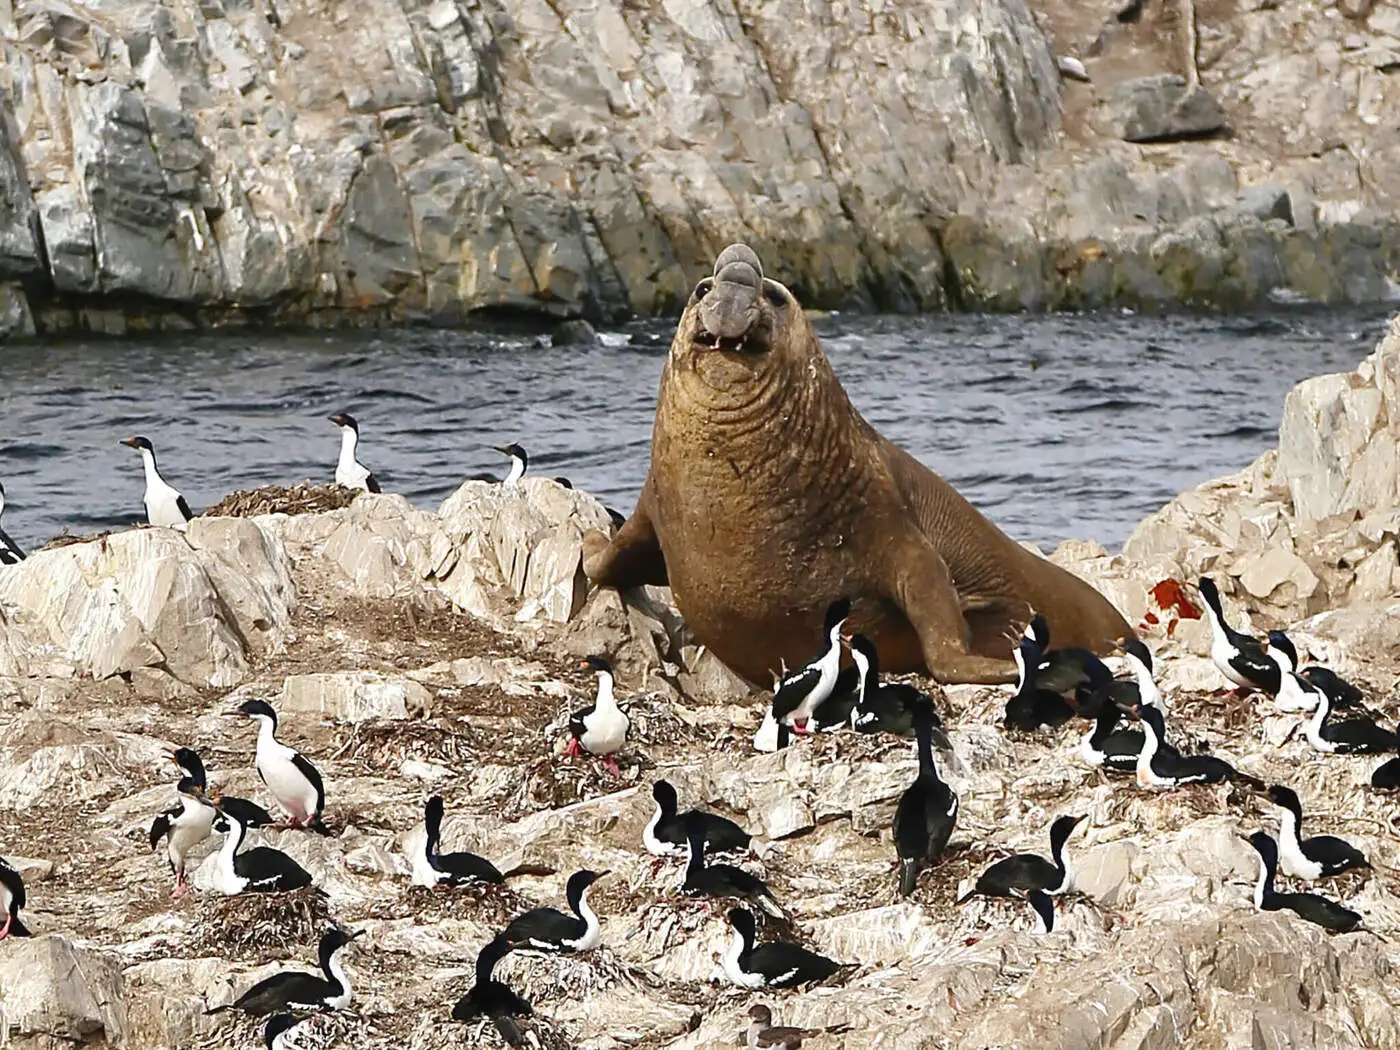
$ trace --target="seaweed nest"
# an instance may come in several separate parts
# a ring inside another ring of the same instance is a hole
[[[73,535],[65,529],[61,534],[50,539],[39,550],[54,549],[104,539],[112,534],[111,530],[107,530],[88,536]]]
[[[326,894],[313,885],[301,889],[282,893],[254,893],[215,897],[201,900],[196,927],[201,941],[234,951],[251,952],[315,944],[332,923]]]
[[[204,516],[245,517],[277,513],[296,515],[330,511],[345,508],[359,495],[359,491],[337,484],[317,485],[304,481],[289,487],[270,485],[251,490],[231,493],[203,512]]]

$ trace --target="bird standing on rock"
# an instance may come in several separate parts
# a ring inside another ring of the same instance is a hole
[[[274,821],[266,809],[248,800],[220,793],[217,802],[218,808],[237,817],[247,828],[273,827]],[[175,763],[194,784],[208,797],[209,790],[205,768],[199,753],[188,747],[180,747],[173,752],[172,757]]]
[[[513,949],[505,934],[499,934],[479,951],[475,965],[475,982],[468,992],[454,1005],[451,1016],[455,1021],[468,1022],[484,1017],[491,1020],[509,1046],[516,1047],[524,1045],[522,1034],[514,1018],[532,1016],[533,1010],[529,1002],[493,976],[496,965]]]
[[[921,705],[914,708],[914,723],[919,772],[914,782],[901,796],[894,815],[892,828],[899,864],[899,893],[908,897],[915,888],[919,874],[926,865],[937,858],[945,848],[955,826],[959,805],[959,799],[938,775],[932,752],[933,723],[931,706]]]
[[[229,1010],[240,1010],[251,1016],[265,1016],[286,1011],[329,1011],[346,1009],[352,1000],[353,989],[339,957],[350,942],[365,931],[349,932],[333,927],[322,936],[318,948],[319,961],[323,976],[302,971],[282,971],[256,983],[234,1001],[205,1011],[206,1015],[215,1014]]]
[[[136,449],[142,454],[145,476],[145,492],[143,498],[149,525],[167,527],[185,532],[193,515],[183,495],[165,481],[158,471],[152,443],[145,436],[131,436],[120,443]]]
[[[358,421],[348,413],[341,412],[329,417],[330,421],[338,426],[341,436],[341,446],[334,477],[335,484],[371,493],[381,493],[381,487],[375,475],[357,460],[357,449],[359,438]]]
[[[325,799],[324,785],[321,776],[313,764],[296,750],[276,739],[278,719],[274,709],[263,700],[247,700],[228,715],[255,718],[259,724],[255,753],[255,767],[260,777],[289,817],[288,826],[294,828],[310,828],[324,834],[329,833],[322,822]]]
[[[158,815],[152,823],[149,833],[150,849],[155,850],[162,839],[166,841],[167,860],[176,881],[170,895],[177,899],[183,897],[188,889],[185,873],[187,853],[208,836],[214,824],[216,811],[212,803],[205,798],[203,784],[186,774],[179,782],[176,789],[180,797],[179,804]]]
[[[3,926],[0,926],[0,940],[11,935],[18,937],[30,937],[31,933],[19,917],[19,911],[26,906],[27,898],[24,883],[20,873],[3,858],[0,858],[0,909],[5,915]]]
[[[25,559],[26,555],[22,548],[0,527],[0,565],[13,565]],[[5,491],[3,485],[0,485],[0,518],[2,518],[5,504]]]
[[[1205,603],[1212,632],[1211,660],[1224,676],[1238,687],[1238,691],[1260,690],[1272,695],[1279,693],[1282,672],[1279,662],[1267,655],[1267,644],[1231,628],[1225,621],[1223,607],[1217,586],[1209,577],[1203,576],[1198,580],[1198,588]]]
[[[591,656],[581,662],[580,667],[595,671],[597,679],[597,692],[594,704],[573,711],[568,725],[571,736],[566,754],[572,758],[584,750],[603,759],[606,767],[613,776],[620,776],[620,770],[613,756],[625,744],[630,727],[630,719],[618,706],[614,693],[614,674],[610,663],[601,656]]]
[[[808,732],[807,724],[816,710],[830,698],[836,686],[840,668],[841,652],[841,630],[851,610],[851,603],[845,599],[839,599],[829,604],[825,615],[822,648],[818,655],[805,666],[784,676],[775,689],[773,704],[780,725],[786,725],[800,734]]]

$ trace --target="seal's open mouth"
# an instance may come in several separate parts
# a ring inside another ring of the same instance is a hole
[[[735,353],[743,353],[747,351],[760,351],[766,348],[766,340],[762,338],[763,332],[751,330],[737,336],[725,337],[700,329],[695,334],[692,341],[696,348]]]

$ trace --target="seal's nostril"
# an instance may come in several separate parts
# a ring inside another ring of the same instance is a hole
[[[698,301],[702,299],[709,293],[713,286],[714,282],[712,278],[704,278],[697,285],[694,292],[694,298]]]

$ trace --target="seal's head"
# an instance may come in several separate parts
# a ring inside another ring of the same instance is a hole
[[[772,358],[804,353],[809,343],[807,318],[793,295],[781,283],[764,277],[762,265],[756,253],[744,244],[732,244],[716,258],[712,275],[701,280],[693,291],[679,325],[672,348],[673,358],[708,373],[713,367],[728,373],[737,364],[743,373],[766,367]]]

